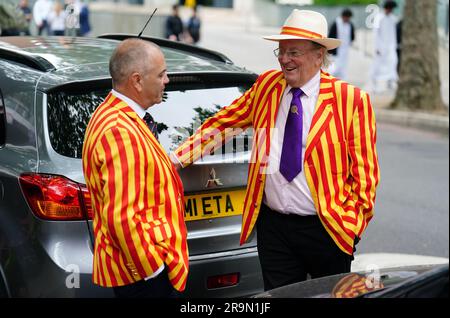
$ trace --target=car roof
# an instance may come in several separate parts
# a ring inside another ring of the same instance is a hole
[[[72,37],[59,37],[55,36],[43,37],[21,36],[0,38],[0,58],[6,57],[10,60],[24,64],[36,70],[44,72],[43,82],[49,85],[59,85],[63,82],[109,78],[109,59],[116,46],[124,39],[133,36],[125,35],[107,35],[102,38]],[[152,41],[160,46],[165,56],[168,74],[185,74],[227,72],[252,73],[235,65],[225,56],[217,52],[188,45],[157,38],[143,37],[144,40]]]

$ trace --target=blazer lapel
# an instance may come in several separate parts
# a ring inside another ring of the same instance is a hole
[[[143,119],[139,117],[137,113],[130,108],[130,107],[123,102],[123,106],[120,110],[133,120],[141,132],[149,142],[154,148],[158,155],[158,157],[170,170],[172,175],[179,184],[179,178],[175,171],[173,165],[165,151],[155,137],[151,132],[145,123]]]
[[[321,78],[319,95],[315,110],[313,117],[311,127],[307,139],[305,154],[304,159],[306,161],[312,151],[314,147],[319,141],[321,136],[329,127],[329,123],[333,116],[333,105],[336,103],[335,98],[333,91],[333,83],[327,75],[322,72],[321,74]]]
[[[157,142],[155,137],[152,134],[145,123],[143,119],[139,117],[137,113],[131,109],[128,105],[123,102],[123,108],[119,109],[123,112],[134,121],[134,122],[144,136],[152,143]]]
[[[267,112],[261,127],[263,131],[258,127],[255,136],[258,145],[262,145],[261,150],[257,152],[257,156],[261,159],[256,161],[261,165],[258,171],[262,171],[262,175],[267,167],[267,160],[269,156],[270,150],[271,141],[273,136],[274,131],[275,123],[277,117],[280,104],[284,91],[286,87],[286,81],[283,77],[280,80],[273,83],[274,84],[267,89],[268,93],[266,97],[265,102],[261,104],[259,111],[264,111],[263,107],[267,107]],[[265,142],[262,140],[265,139]],[[261,158],[265,158],[264,160]]]
[[[274,87],[272,93],[273,99],[276,99],[270,102],[271,104],[270,111],[268,112],[270,117],[269,127],[270,127],[272,131],[275,126],[275,124],[279,109],[282,97],[283,97],[284,91],[286,87],[286,81],[283,77]],[[269,135],[272,136],[272,133]]]

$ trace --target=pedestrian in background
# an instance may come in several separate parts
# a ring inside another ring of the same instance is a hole
[[[32,12],[29,6],[29,4],[28,0],[20,0],[19,5],[18,7],[23,14],[25,18],[27,24],[25,28],[22,30],[20,31],[25,35],[30,35],[30,25],[32,18]]]
[[[65,26],[67,14],[62,5],[61,2],[57,1],[54,4],[53,8],[49,13],[47,16],[47,22],[49,26],[51,34],[55,36],[62,36],[65,34],[65,30],[66,26]]]
[[[341,16],[337,17],[330,28],[329,37],[334,38],[341,40],[341,45],[337,48],[329,52],[334,56],[332,64],[329,69],[330,74],[334,76],[342,79],[346,79],[348,58],[349,53],[352,42],[355,40],[355,29],[353,24],[351,21],[353,14],[351,10],[347,8],[342,11]]]
[[[229,140],[244,129],[253,127],[254,143],[249,166],[247,192],[244,200],[240,244],[246,243],[256,226],[258,251],[266,290],[305,280],[308,274],[313,278],[349,272],[356,244],[373,216],[376,188],[379,178],[379,171],[376,147],[376,131],[375,116],[368,94],[362,90],[322,71],[328,60],[328,51],[338,47],[341,40],[327,38],[328,29],[325,17],[318,12],[294,9],[278,35],[263,37],[279,43],[274,52],[282,71],[271,70],[260,75],[253,86],[240,97],[205,121],[200,128],[171,154],[172,159],[181,169],[222,146],[217,140]]]
[[[169,16],[166,21],[166,38],[173,41],[181,41],[184,30],[183,27],[183,23],[179,15],[179,6],[175,4],[175,5],[172,6],[172,15]]]
[[[397,51],[396,49],[398,61],[397,66],[397,72],[399,75],[400,69],[401,59],[402,41],[402,20],[401,20],[397,23],[396,27],[397,45]]]
[[[33,15],[34,21],[37,27],[37,32],[39,36],[43,34],[44,32],[48,35],[50,35],[51,34],[47,20],[49,14],[53,7],[53,2],[50,0],[37,0],[34,5],[33,8]]]
[[[187,25],[187,29],[190,39],[189,43],[196,44],[199,42],[200,38],[201,21],[198,15],[197,7],[192,8],[192,15],[189,19]]]
[[[66,10],[70,16],[68,21],[72,30],[69,31],[77,36],[89,36],[91,29],[89,18],[89,9],[87,4],[82,0],[66,0]]]
[[[116,297],[178,297],[185,288],[188,271],[188,259],[187,232],[184,220],[184,208],[183,187],[177,171],[157,139],[156,123],[152,119],[149,109],[162,101],[165,86],[169,83],[163,52],[156,44],[138,39],[128,39],[121,42],[113,52],[109,64],[113,88],[104,101],[94,112],[87,126],[82,155],[83,169],[86,184],[92,199],[93,213],[94,245],[93,282],[103,287],[112,287]]]
[[[384,11],[377,16],[374,27],[374,41],[375,55],[373,65],[372,63],[371,76],[372,86],[375,92],[381,91],[380,86],[381,83],[387,83],[388,89],[393,89],[398,79],[397,66],[398,61],[397,52],[397,29],[396,29],[398,20],[396,16],[394,15],[393,10],[397,5],[394,1],[386,1],[383,6]]]
[[[80,36],[89,36],[90,34],[91,28],[89,20],[89,15],[90,15],[88,6],[85,2],[80,2],[79,17],[79,27],[80,25],[77,35]]]

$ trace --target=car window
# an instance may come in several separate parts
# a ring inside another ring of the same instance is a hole
[[[221,83],[220,87],[203,87],[196,88],[189,84],[189,88],[183,89],[178,85],[176,90],[166,90],[162,104],[153,106],[150,112],[158,124],[159,140],[166,152],[172,151],[183,141],[207,118],[214,114],[222,107],[228,105],[250,87],[245,85],[240,86],[232,85],[226,86]],[[101,103],[108,93],[110,89],[101,89],[88,92],[77,92],[73,90],[52,92],[48,94],[48,122],[50,142],[54,150],[62,155],[74,158],[81,158],[82,148],[86,126],[93,112]],[[250,132],[243,132],[228,145],[223,147],[223,152],[230,152],[247,151],[251,142],[249,138]]]
[[[244,87],[228,87],[169,91],[165,94],[163,103],[159,105],[155,105],[150,111],[158,124],[159,140],[166,151],[173,151],[187,138],[208,118],[213,115],[224,106],[228,105],[245,91]],[[220,153],[243,151],[248,150],[248,138],[245,138],[249,132],[243,132],[241,135],[242,139],[234,140],[234,146],[230,143],[228,148],[224,146],[222,151],[215,152]]]
[[[1,120],[0,129],[2,130],[1,143],[4,144],[12,144],[16,146],[35,146],[36,143],[34,134],[35,130],[34,121],[35,123],[33,101],[34,101],[33,90],[28,87],[23,87],[22,89],[18,90],[9,91],[7,95],[5,91],[1,92],[4,94],[1,98],[0,122]]]
[[[50,142],[54,150],[58,153],[65,156],[75,158],[81,158],[84,136],[87,124],[92,114],[96,108],[108,94],[109,90],[104,89],[96,91],[85,93],[68,92],[62,91],[48,94],[48,122]]]

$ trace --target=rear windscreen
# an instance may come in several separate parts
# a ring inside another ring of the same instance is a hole
[[[162,103],[152,106],[149,110],[154,119],[158,123],[159,141],[167,152],[174,150],[183,141],[206,119],[217,112],[222,107],[228,105],[235,99],[240,96],[250,87],[251,84],[238,86],[233,85],[222,87],[196,88],[191,85],[186,89],[177,83],[176,89],[166,91]],[[48,94],[48,119],[49,135],[52,147],[58,153],[65,156],[75,158],[81,158],[85,129],[93,112],[102,102],[109,92],[109,89],[101,89],[88,92],[77,92],[72,90],[52,92]],[[223,147],[225,152],[234,152],[247,151],[249,147],[249,131],[240,134],[231,142],[231,146]]]

